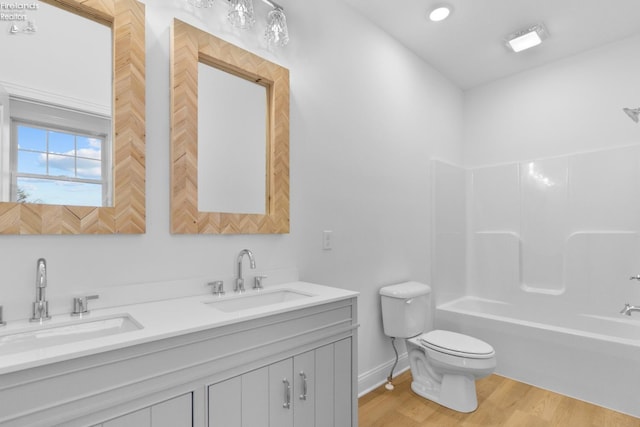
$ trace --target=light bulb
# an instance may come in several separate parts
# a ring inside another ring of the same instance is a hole
[[[247,29],[252,27],[255,22],[252,0],[231,0],[229,9],[228,18],[232,25],[241,29]]]
[[[289,38],[286,17],[282,9],[277,8],[272,10],[268,14],[268,20],[265,32],[265,37],[269,46],[284,46],[289,42]]]
[[[429,14],[429,19],[434,22],[438,22],[443,20],[447,18],[450,14],[452,9],[448,6],[441,6],[432,10]]]

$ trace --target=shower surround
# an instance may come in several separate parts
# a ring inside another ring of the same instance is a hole
[[[470,293],[487,298],[516,302],[530,294],[547,295],[549,301],[561,301],[561,305],[599,314],[608,314],[619,311],[626,301],[640,300],[640,284],[629,280],[640,268],[639,237],[640,229],[640,146],[626,147],[477,169],[469,171],[470,204],[468,214],[469,224],[470,262],[469,275]]]
[[[442,257],[434,267],[436,280],[447,286],[447,280],[465,280],[464,294],[508,302],[519,302],[535,297],[559,308],[584,310],[597,314],[617,313],[626,302],[640,304],[640,282],[628,280],[640,272],[640,145],[617,148],[466,170],[437,161],[433,164],[435,188],[434,210],[436,244],[435,253]],[[459,199],[455,206],[445,199],[452,196]],[[460,268],[460,259],[466,259],[465,269]]]
[[[640,272],[640,145],[615,148],[465,170],[439,161],[432,162],[434,178],[434,237],[433,282],[439,294],[437,325],[477,336],[496,347],[498,358],[497,373],[639,416],[640,398],[619,408],[611,397],[614,383],[620,392],[619,400],[628,401],[624,394],[633,390],[640,379],[623,373],[633,370],[640,354],[640,315],[626,316],[619,313],[626,302],[640,306],[640,281],[629,279]],[[598,381],[594,391],[575,380],[578,375]],[[586,336],[595,342],[577,345],[572,358],[572,342],[583,342]],[[562,342],[565,357],[551,359]],[[528,334],[533,338],[522,341],[514,338]],[[592,329],[598,323],[607,324],[606,328]],[[535,343],[534,347],[523,347],[523,342]],[[580,348],[592,348],[598,351],[584,352]],[[627,366],[620,362],[620,357],[632,364]],[[557,330],[569,335],[558,338]]]

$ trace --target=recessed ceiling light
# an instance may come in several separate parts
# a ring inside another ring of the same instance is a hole
[[[517,32],[507,37],[506,44],[513,52],[520,52],[538,45],[548,36],[548,34],[543,24],[537,24],[525,30]]]
[[[443,20],[447,18],[450,14],[452,10],[451,6],[445,5],[440,5],[433,9],[428,15],[430,20],[434,22],[438,22]]]

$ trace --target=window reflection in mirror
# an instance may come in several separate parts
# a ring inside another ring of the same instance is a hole
[[[267,206],[266,199],[267,195],[266,182],[268,145],[267,134],[267,96],[266,87],[208,65],[199,63],[198,68],[198,210],[206,212],[220,212],[250,214],[265,214]]]
[[[10,102],[11,120],[11,155],[10,168],[11,176],[10,199],[4,201],[85,206],[111,206],[110,156],[106,154],[110,152],[110,136],[111,122],[110,118],[91,115],[54,106],[11,98]]]
[[[0,70],[0,109],[2,113],[0,140],[0,202],[11,202],[104,207],[112,206],[112,32],[110,27],[40,1],[38,10],[30,12],[37,23],[37,32],[30,34],[4,32],[0,37],[4,61]]]

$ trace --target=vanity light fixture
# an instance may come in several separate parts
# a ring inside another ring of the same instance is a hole
[[[548,36],[546,29],[543,24],[536,24],[524,30],[514,33],[507,37],[506,42],[507,47],[514,52],[520,52],[538,45]]]
[[[288,27],[287,26],[286,17],[282,8],[274,2],[268,1],[267,3],[271,5],[273,8],[268,14],[268,20],[265,32],[265,39],[270,47],[276,46],[281,47],[285,46],[289,41]]]
[[[254,25],[255,21],[253,7],[253,0],[231,0],[229,5],[228,20],[235,27],[241,29],[249,29]]]
[[[452,11],[452,7],[448,5],[438,5],[429,12],[428,16],[431,21],[435,22],[439,22],[444,20],[448,18]]]
[[[630,108],[623,108],[623,110],[634,122],[638,123],[640,120],[639,121],[640,111],[640,107],[634,109]]]
[[[282,47],[288,44],[289,38],[287,23],[283,7],[271,0],[261,0],[273,9],[267,14],[267,22],[264,36],[269,47]],[[253,27],[255,20],[253,4],[253,0],[226,0],[229,4],[229,10],[227,16],[230,23],[235,27],[241,29],[248,29]],[[213,6],[214,0],[185,0],[191,5],[200,8],[208,8]]]
[[[214,1],[212,0],[187,0],[190,5],[200,8],[209,8],[213,6]]]

